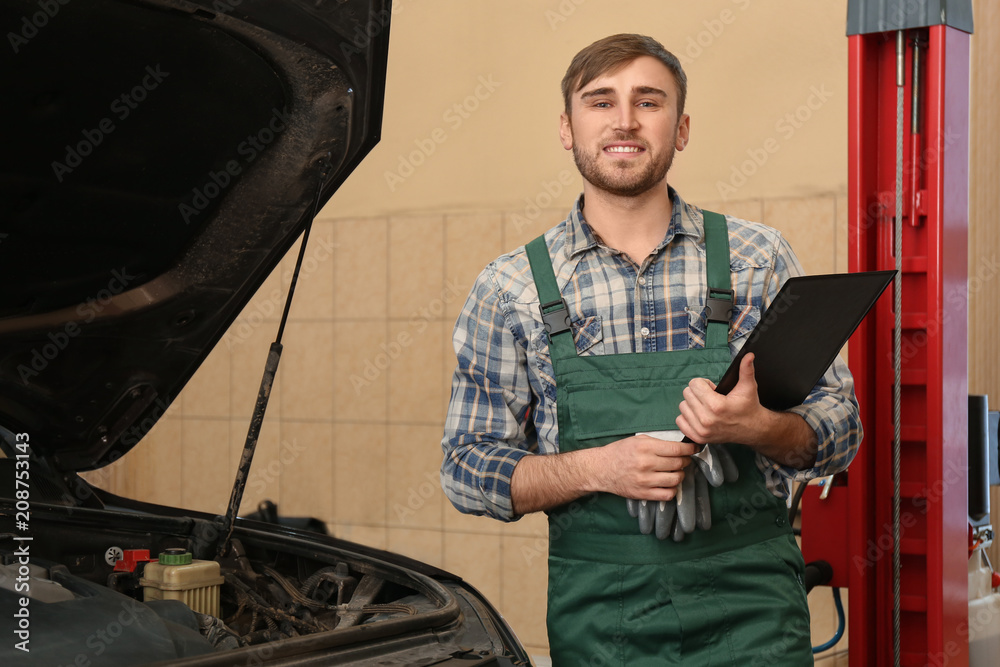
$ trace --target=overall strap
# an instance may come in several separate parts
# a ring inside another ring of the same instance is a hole
[[[730,316],[734,301],[734,292],[731,288],[728,230],[724,215],[705,210],[704,221],[707,263],[708,293],[706,297],[707,323],[706,348],[727,348]],[[549,337],[552,358],[566,358],[574,356],[576,352],[571,333],[569,311],[557,285],[546,243],[543,235],[528,243],[525,247],[540,300],[540,310],[544,325]]]
[[[704,223],[707,263],[708,293],[706,297],[707,325],[706,348],[728,347],[728,336],[730,316],[734,301],[734,292],[731,288],[730,275],[729,241],[726,221],[724,215],[704,210]]]
[[[525,247],[540,300],[539,307],[544,326],[549,338],[550,353],[553,358],[567,358],[577,355],[570,326],[570,317],[567,305],[560,292],[556,281],[547,247],[543,235],[527,243]]]

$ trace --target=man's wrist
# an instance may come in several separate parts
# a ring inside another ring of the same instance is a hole
[[[777,412],[762,408],[762,412],[756,420],[753,428],[747,429],[750,436],[744,443],[756,451],[780,464],[800,470],[812,467],[815,463],[818,446],[818,440],[815,432],[802,416],[794,412]]]

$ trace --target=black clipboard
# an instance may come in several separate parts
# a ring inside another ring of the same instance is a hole
[[[800,405],[832,363],[843,346],[890,283],[896,272],[889,270],[866,272],[794,277],[786,281],[717,385],[717,393],[726,394],[738,383],[740,361],[748,353],[755,353],[754,365],[760,403],[765,407],[779,411]]]

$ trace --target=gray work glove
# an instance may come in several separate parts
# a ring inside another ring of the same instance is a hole
[[[707,445],[692,457],[695,461],[685,469],[685,477],[674,499],[669,501],[642,501],[627,499],[627,508],[631,516],[638,519],[641,534],[655,533],[658,539],[664,539],[670,534],[675,541],[681,541],[685,535],[697,529],[706,530],[711,529],[711,511],[709,486],[717,487],[726,482],[735,482],[738,478],[738,468],[724,445]]]

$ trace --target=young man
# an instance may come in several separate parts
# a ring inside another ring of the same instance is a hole
[[[691,122],[684,112],[686,77],[677,59],[650,37],[617,34],[589,45],[574,58],[562,82],[565,105],[559,134],[584,179],[584,192],[567,219],[537,240],[495,260],[481,273],[457,322],[454,340],[458,360],[443,442],[442,485],[457,509],[510,522],[529,512],[547,511],[550,523],[548,632],[553,665],[683,665],[812,664],[802,559],[785,517],[788,479],[806,480],[843,470],[853,458],[862,436],[850,373],[838,359],[802,405],[781,414],[762,408],[757,397],[752,354],[744,358],[737,387],[723,397],[713,387],[785,280],[802,271],[790,247],[775,229],[706,212],[684,202],[666,181],[674,155],[689,143]],[[723,448],[739,468],[739,477],[711,490],[711,517],[688,535],[672,526],[676,541],[641,533],[624,500],[671,501],[700,446],[642,435],[675,429],[692,441]]]

